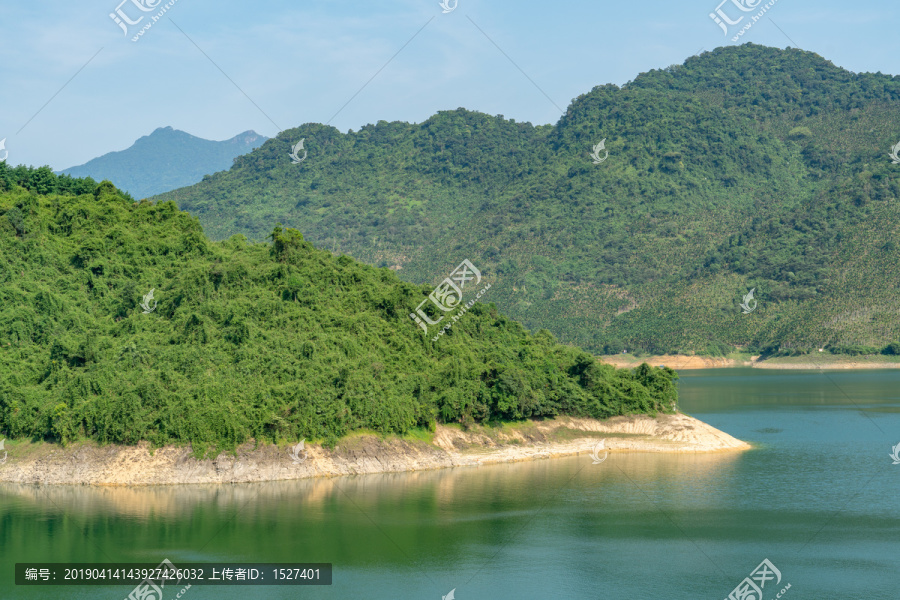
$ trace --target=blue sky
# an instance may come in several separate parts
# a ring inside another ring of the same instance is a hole
[[[378,120],[420,122],[439,110],[461,107],[539,124],[554,123],[572,99],[603,83],[623,84],[645,71],[682,62],[699,50],[735,44],[709,17],[721,0],[560,2],[459,0],[454,11],[444,14],[438,0],[390,0],[359,2],[336,0],[179,0],[134,43],[132,36],[171,0],[126,0],[120,11],[132,21],[145,17],[126,34],[110,17],[122,0],[11,2],[0,3],[0,37],[3,49],[0,74],[0,131],[11,164],[49,165],[59,171],[110,151],[123,149],[158,127],[171,126],[208,139],[221,140],[250,129],[271,137],[279,131],[309,122],[329,122],[343,132]],[[900,74],[900,54],[895,47],[900,3],[779,0],[738,40],[779,47],[794,46],[817,53],[850,71]],[[762,0],[728,0],[721,8],[733,21],[742,13],[731,2],[755,5]],[[140,11],[140,2],[154,10]]]

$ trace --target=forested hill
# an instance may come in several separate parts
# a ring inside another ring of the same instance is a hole
[[[196,218],[178,210],[174,203],[135,202],[110,184],[55,176],[47,169],[11,168],[0,161],[0,438],[93,439],[103,442],[191,443],[197,453],[232,448],[252,438],[258,441],[316,439],[330,442],[361,427],[387,434],[434,427],[436,421],[467,423],[565,414],[595,416],[675,410],[677,396],[674,371],[643,365],[633,371],[612,368],[582,350],[558,344],[546,330],[532,334],[488,304],[475,303],[465,312],[451,312],[425,333],[410,316],[433,290],[400,281],[395,273],[314,248],[297,230],[274,226],[267,243],[250,243],[240,234],[218,243],[207,240]],[[486,281],[460,279],[466,305],[476,298],[474,285],[487,286]],[[427,320],[438,320],[442,313],[433,307],[422,310]]]
[[[622,87],[603,85],[574,100],[558,123],[539,127],[461,109],[440,112],[420,125],[380,122],[346,134],[312,123],[285,132],[202,183],[164,195],[198,217],[209,235],[220,240],[237,232],[262,241],[278,220],[298,229],[315,244],[375,265],[393,267],[406,281],[434,284],[463,258],[469,258],[492,283],[490,300],[530,328],[546,327],[562,339],[596,351],[636,350],[718,353],[735,346],[772,351],[805,351],[820,347],[883,346],[900,338],[898,239],[900,180],[888,152],[900,139],[900,77],[849,73],[813,53],[747,44],[703,53],[677,65],[645,73]],[[746,315],[739,305],[752,288],[758,307]],[[307,157],[293,165],[290,150],[302,138]],[[599,165],[589,155],[602,140],[605,147],[597,151]]]

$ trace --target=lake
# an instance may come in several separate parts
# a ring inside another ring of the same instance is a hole
[[[763,599],[771,600],[789,584],[782,599],[896,599],[900,592],[900,465],[892,465],[891,447],[900,443],[900,371],[804,372],[729,369],[681,372],[681,410],[758,447],[743,453],[683,455],[613,453],[599,465],[582,456],[505,465],[303,481],[213,486],[166,486],[130,489],[0,484],[0,598],[122,600],[132,587],[15,587],[12,566],[17,562],[227,562],[313,562],[334,564],[332,586],[266,587],[193,586],[181,596],[187,600],[220,598],[441,599],[453,589],[457,600],[564,598],[724,599],[767,558],[782,578],[764,582]]]

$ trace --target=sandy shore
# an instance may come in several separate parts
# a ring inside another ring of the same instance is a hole
[[[186,447],[163,447],[151,452],[148,445],[130,446],[99,446],[88,443],[71,445],[65,448],[50,444],[6,443],[9,458],[0,467],[0,482],[53,484],[134,485],[260,482],[371,473],[401,472],[530,460],[590,453],[602,438],[604,449],[598,452],[600,459],[608,452],[715,452],[748,450],[751,446],[694,418],[679,413],[673,415],[616,417],[608,420],[562,417],[494,428],[475,426],[466,431],[454,426],[438,426],[432,442],[364,435],[354,436],[341,441],[333,450],[307,443],[304,461],[294,462],[287,448],[264,444],[254,450],[250,444],[238,449],[236,455],[222,454],[214,460],[196,460]]]
[[[807,360],[803,362],[775,362],[765,361],[751,365],[756,368],[779,370],[858,370],[881,369],[896,369],[900,368],[900,363],[895,362],[861,361],[846,360],[830,362],[814,362]]]
[[[852,370],[875,369],[900,369],[900,362],[892,362],[876,359],[858,359],[838,357],[828,354],[812,359],[807,356],[759,360],[758,356],[751,357],[747,360],[739,360],[720,357],[710,357],[686,355],[662,355],[637,358],[627,354],[600,357],[603,362],[622,368],[633,368],[644,362],[654,366],[664,365],[675,370],[710,369],[716,368],[749,367],[761,369],[792,370]]]

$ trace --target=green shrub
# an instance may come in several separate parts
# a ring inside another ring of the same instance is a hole
[[[886,346],[881,350],[881,354],[886,355],[892,355],[896,356],[900,355],[900,343],[896,342],[892,342]]]

